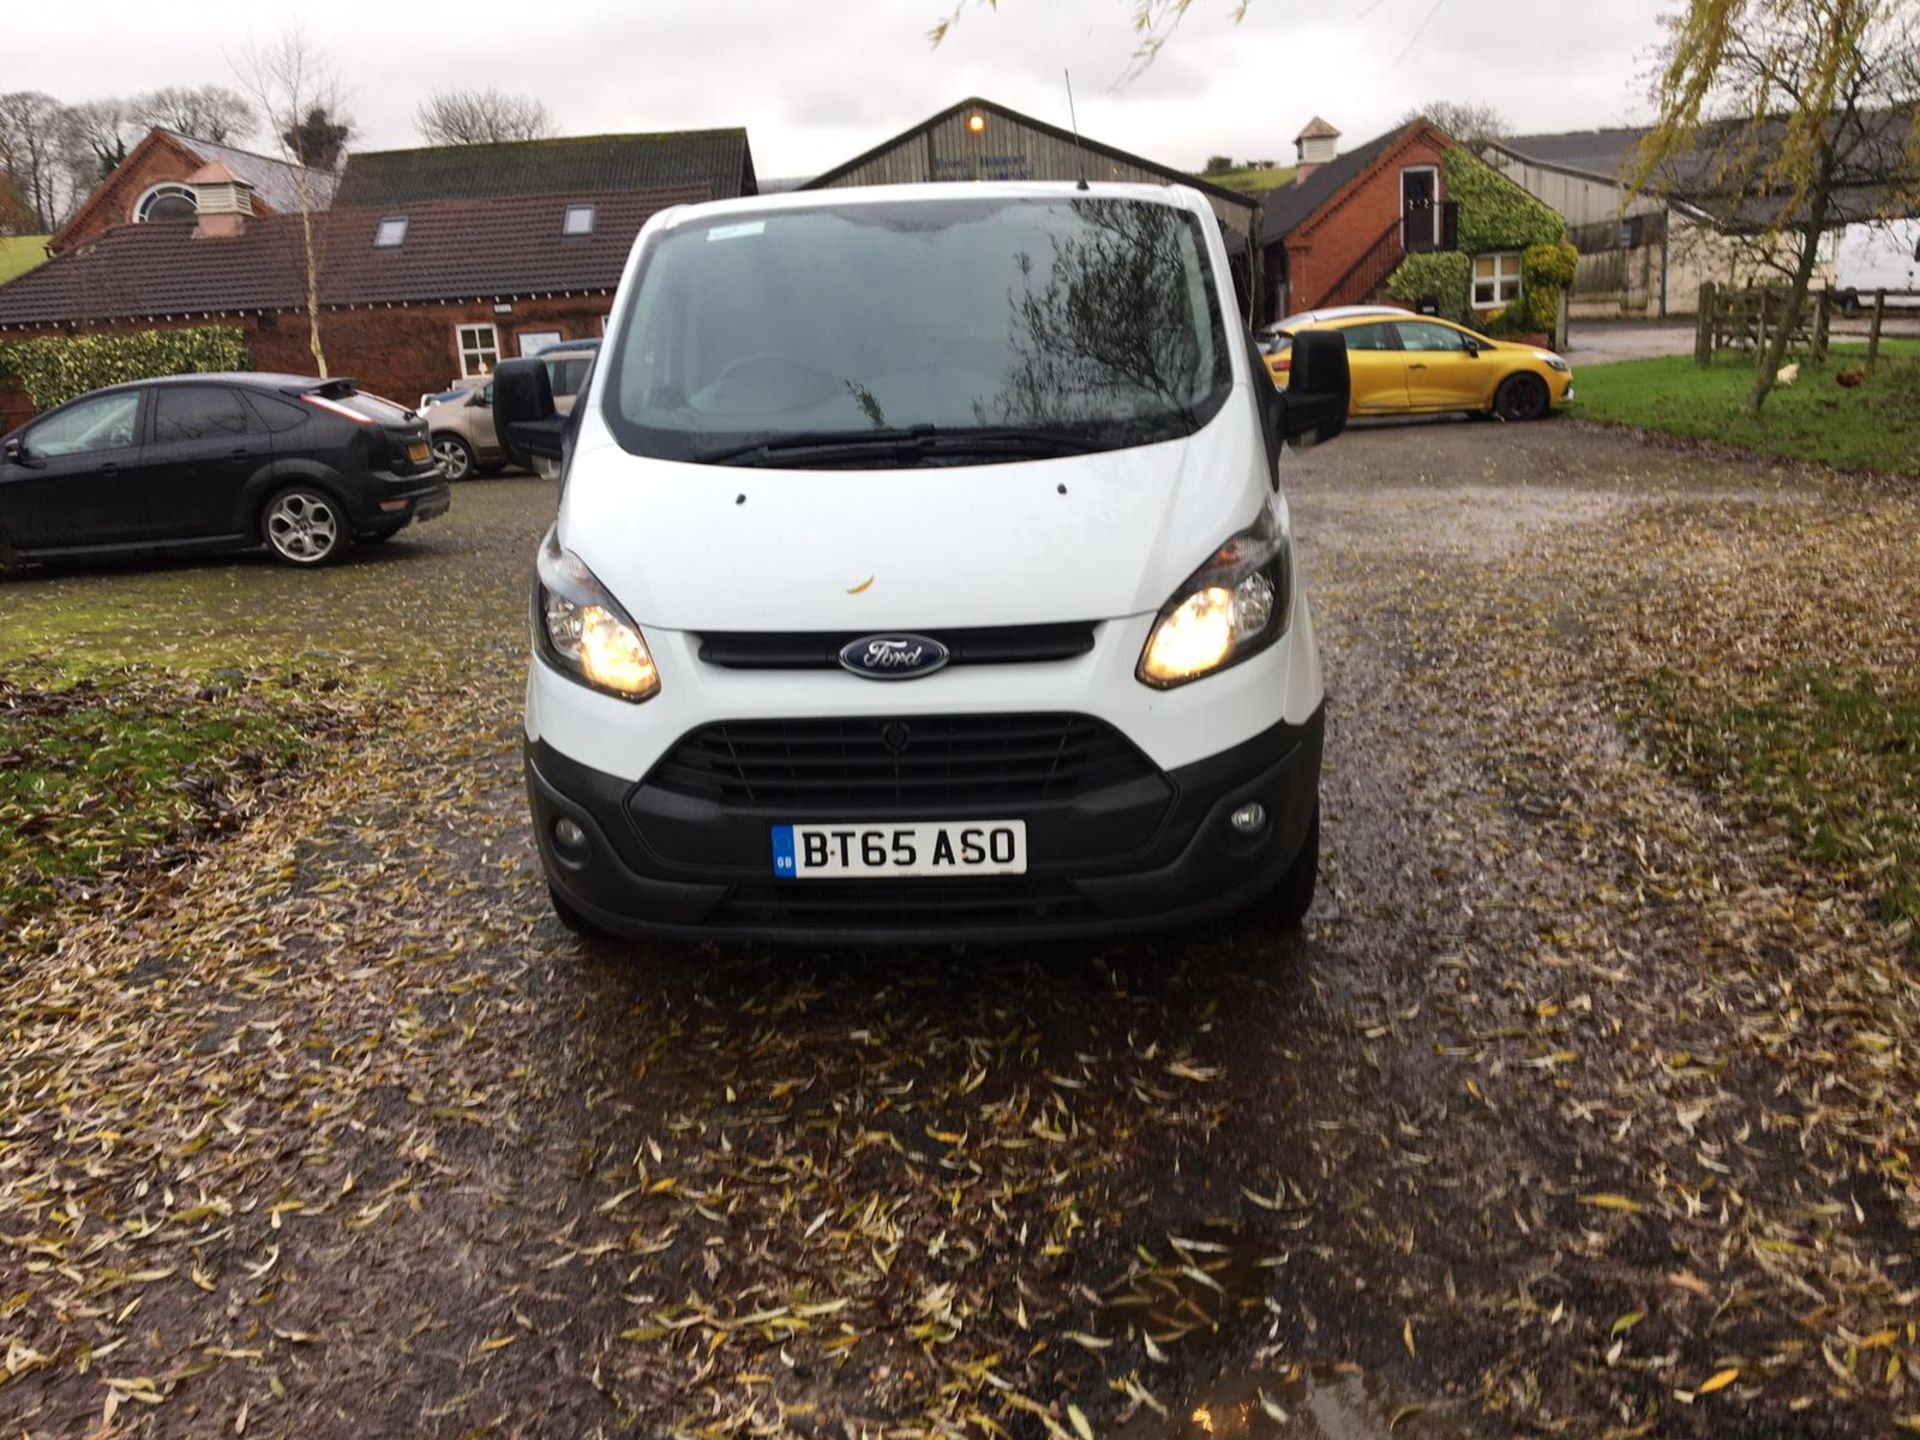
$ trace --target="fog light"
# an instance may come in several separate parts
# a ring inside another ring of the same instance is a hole
[[[569,818],[562,817],[554,823],[553,832],[555,840],[562,848],[577,849],[585,845],[587,836],[581,826]]]
[[[1262,804],[1255,802],[1235,808],[1230,817],[1230,822],[1233,828],[1242,835],[1253,835],[1265,828],[1267,821],[1267,812]]]

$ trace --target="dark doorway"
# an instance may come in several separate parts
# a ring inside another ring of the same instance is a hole
[[[1434,249],[1438,238],[1436,226],[1436,192],[1437,173],[1432,167],[1406,169],[1401,172],[1403,216],[1403,245],[1407,251],[1422,251]]]

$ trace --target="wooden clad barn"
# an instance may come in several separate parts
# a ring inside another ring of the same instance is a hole
[[[1009,180],[1076,180],[1083,165],[1089,181],[1188,185],[1206,195],[1218,217],[1243,301],[1251,291],[1253,257],[1257,255],[1258,200],[1198,179],[1183,171],[1073,133],[984,98],[968,98],[812,180],[804,189],[940,181]]]

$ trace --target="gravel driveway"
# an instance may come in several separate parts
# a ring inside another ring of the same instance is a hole
[[[550,918],[525,831],[515,735],[529,555],[553,508],[551,485],[508,479],[460,487],[451,518],[327,576],[293,576],[247,561],[6,582],[0,597],[105,644],[126,627],[174,638],[257,624],[260,643],[378,668],[398,645],[433,650],[437,666],[391,682],[397,702],[289,802],[164,884],[51,916],[20,936],[0,976],[8,1096],[0,1124],[0,1407],[10,1434],[1021,1436],[1857,1434],[1902,1407],[1877,1378],[1901,1343],[1846,1308],[1863,1295],[1898,1310],[1911,1235],[1859,1146],[1774,1122],[1802,1092],[1769,1047],[1797,955],[1883,949],[1858,898],[1783,889],[1777,847],[1647,760],[1615,722],[1600,619],[1618,612],[1621,543],[1668,509],[1847,504],[1794,473],[1692,458],[1559,422],[1364,427],[1296,464],[1290,486],[1331,687],[1322,901],[1300,935],[1244,925],[1126,944],[868,955],[580,945]],[[1854,1328],[1853,1354],[1824,1350],[1822,1313]]]

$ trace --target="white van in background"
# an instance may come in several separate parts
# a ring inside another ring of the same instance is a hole
[[[1856,314],[1871,307],[1876,290],[1920,292],[1920,217],[1846,225],[1837,249],[1835,291],[1844,314]],[[1889,294],[1888,308],[1920,309],[1920,295],[1895,296]]]

